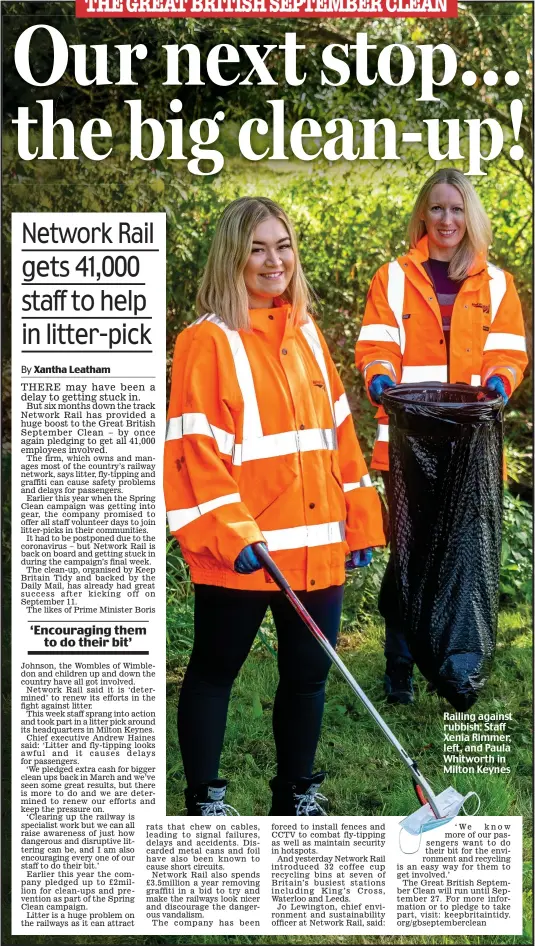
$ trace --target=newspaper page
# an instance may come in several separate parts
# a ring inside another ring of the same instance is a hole
[[[4,193],[4,600],[12,604],[3,639],[5,667],[10,668],[11,771],[4,770],[5,942],[162,941],[176,942],[419,942],[531,942],[532,628],[532,324],[531,3],[440,0],[2,0]]]

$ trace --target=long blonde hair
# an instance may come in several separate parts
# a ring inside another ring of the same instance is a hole
[[[295,260],[294,272],[283,297],[284,301],[291,304],[291,319],[296,325],[306,321],[307,309],[311,308],[311,293],[300,263],[295,231],[287,215],[279,205],[267,198],[255,197],[245,197],[234,200],[226,207],[218,223],[210,250],[203,278],[197,295],[196,306],[199,314],[216,313],[230,329],[249,329],[248,298],[243,273],[251,252],[254,233],[259,224],[272,216],[281,221],[288,233]]]
[[[435,185],[445,183],[455,187],[463,197],[466,227],[466,232],[449,265],[448,274],[452,280],[460,281],[466,278],[477,254],[481,253],[486,258],[489,246],[492,240],[492,230],[490,221],[470,180],[458,170],[451,168],[444,168],[432,175],[423,185],[417,197],[408,227],[408,238],[412,249],[426,233],[426,225],[421,217],[431,191]]]

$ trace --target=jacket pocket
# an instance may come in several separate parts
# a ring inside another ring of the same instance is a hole
[[[337,452],[333,451],[331,455],[331,471],[333,480],[332,489],[333,496],[332,498],[333,520],[338,521],[345,521],[347,513],[345,496],[343,486],[343,482],[339,464]]]
[[[298,457],[276,457],[249,462],[240,477],[240,492],[243,500],[254,519],[261,525],[260,520],[270,516],[274,504],[291,489],[300,474]],[[276,522],[274,527],[283,528],[289,523],[283,521],[281,516],[281,522]]]

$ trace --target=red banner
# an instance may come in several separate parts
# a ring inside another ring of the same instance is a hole
[[[104,17],[168,18],[189,17],[200,18],[237,17],[241,18],[266,17],[334,18],[429,17],[457,17],[457,0],[76,0],[76,15],[83,18]]]

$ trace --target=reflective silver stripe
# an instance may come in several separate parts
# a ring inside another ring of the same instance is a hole
[[[334,412],[333,403],[328,374],[323,350],[315,323],[309,316],[308,320],[301,328],[307,342],[317,362],[323,377],[331,408],[331,411],[334,418]]]
[[[401,383],[410,383],[428,381],[436,381],[446,383],[448,370],[447,365],[426,365],[422,366],[403,366]]]
[[[239,493],[234,493],[221,496],[193,507],[168,511],[168,518],[169,528],[171,532],[177,531],[209,512],[224,505],[241,502],[241,498]]]
[[[470,382],[471,386],[481,386],[481,376],[479,375],[475,375],[475,374],[471,376],[471,378]]]
[[[512,366],[504,365],[495,365],[487,371],[483,379],[483,384],[486,384],[486,381],[494,374],[498,374],[502,371],[505,370],[512,373],[513,377],[513,382],[516,387],[518,377],[518,373],[516,368]]]
[[[314,525],[293,527],[284,529],[262,531],[270,552],[335,544],[344,541],[345,535],[345,522],[330,522]]]
[[[251,367],[241,338],[238,331],[229,329],[217,315],[213,314],[208,316],[206,320],[216,324],[227,335],[235,367],[238,384],[242,395],[244,405],[243,422],[243,439],[262,437],[263,434]]]
[[[487,337],[483,351],[498,350],[502,349],[526,352],[526,341],[524,336],[510,333],[490,332]]]
[[[371,487],[372,483],[371,478],[369,474],[365,474],[358,482],[354,483],[344,483],[343,488],[344,492],[348,492],[358,488],[367,487]]]
[[[388,264],[388,286],[387,293],[388,303],[393,313],[399,328],[399,342],[401,353],[404,354],[406,340],[405,337],[405,329],[403,323],[403,317],[405,274],[403,269],[397,260]]]
[[[166,441],[182,439],[183,433],[183,415],[175,418],[170,418],[167,423],[166,432]],[[197,415],[200,416],[205,417],[205,415]]]
[[[385,367],[390,370],[392,374],[395,381],[397,382],[397,374],[392,363],[388,361],[384,360],[374,360],[365,365],[363,369],[363,374],[367,381],[367,373],[370,368],[375,365],[381,365]]]
[[[269,435],[247,441],[243,444],[235,444],[235,436],[210,424],[205,414],[198,413],[189,413],[176,418],[170,418],[168,422],[166,441],[178,440],[187,435],[205,435],[215,438],[220,454],[232,455],[234,466],[250,460],[278,457],[294,453],[307,452],[314,450],[334,450],[336,446],[335,430],[314,428]]]
[[[278,434],[266,435],[260,438],[246,441],[242,444],[236,444],[233,453],[233,465],[239,465],[248,461],[282,456],[294,453],[307,452],[315,450],[334,450],[336,445],[335,431],[331,429],[312,428],[303,430],[285,432]]]
[[[206,415],[202,413],[187,413],[178,417],[170,418],[167,425],[166,441],[179,440],[188,435],[204,435],[215,439],[220,454],[228,455],[232,454],[235,439],[234,435],[210,423]]]
[[[381,323],[374,323],[362,327],[358,339],[359,342],[372,341],[393,343],[400,346],[400,329]]]
[[[334,414],[336,427],[339,427],[347,417],[351,415],[351,411],[349,405],[346,394],[344,392],[334,404]]]
[[[377,429],[376,442],[389,442],[389,428],[388,424],[379,424]]]
[[[487,269],[490,279],[489,285],[490,295],[491,319],[493,322],[506,291],[506,282],[505,273],[500,269],[491,263],[487,263]]]

